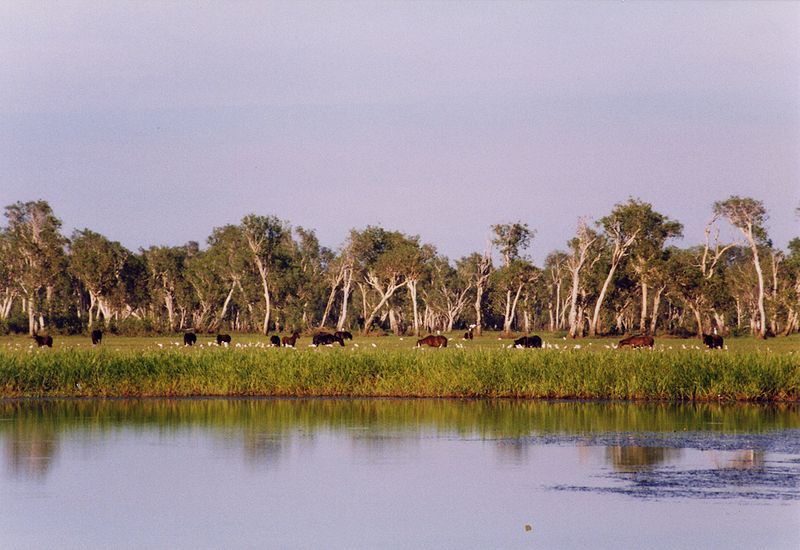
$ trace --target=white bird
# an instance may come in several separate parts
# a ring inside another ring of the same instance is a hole
[[[373,343],[370,345],[374,348],[377,348],[377,345],[374,343]]]
[[[579,344],[575,344],[574,347],[574,349],[581,349],[581,345]]]

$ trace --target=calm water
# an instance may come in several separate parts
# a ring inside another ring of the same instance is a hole
[[[583,547],[632,548],[800,548],[800,408],[786,407],[548,402],[406,400],[260,400],[29,401],[0,402],[0,548],[529,548]]]

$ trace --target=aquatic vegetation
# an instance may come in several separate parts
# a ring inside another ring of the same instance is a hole
[[[608,399],[797,401],[800,397],[800,355],[795,353],[739,352],[710,352],[696,349],[680,350],[603,350],[559,349],[521,350],[502,347],[451,348],[439,350],[383,349],[365,345],[359,347],[309,348],[294,349],[247,346],[236,348],[163,346],[146,349],[74,348],[47,350],[0,350],[0,393],[6,397],[34,396],[61,397],[84,396],[321,396],[551,398]]]

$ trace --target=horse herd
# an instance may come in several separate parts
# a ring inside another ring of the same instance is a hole
[[[344,346],[344,340],[354,340],[351,332],[347,331],[338,331],[334,333],[321,332],[314,334],[312,338],[312,345],[316,346],[337,344]],[[645,335],[636,335],[621,339],[617,345],[618,350],[625,347],[638,348],[654,348],[654,337]],[[437,348],[447,348],[448,339],[444,336],[440,335],[430,335],[418,340],[415,347],[427,346]],[[296,330],[291,336],[280,337],[276,335],[271,336],[270,343],[272,347],[295,347],[300,335]],[[534,334],[533,336],[524,336],[515,340],[513,347],[520,348],[542,348],[542,338]],[[724,344],[723,337],[719,335],[715,334],[702,334],[702,341],[710,349],[722,349]],[[39,335],[34,332],[33,337],[38,347],[53,347],[53,336],[45,335]],[[232,340],[230,334],[217,334],[215,343],[219,346],[229,346]],[[197,341],[197,335],[192,331],[184,333],[183,340],[185,346],[193,346]],[[102,331],[96,329],[91,332],[91,340],[93,346],[101,344],[103,335]],[[473,340],[473,326],[464,335],[464,340]]]

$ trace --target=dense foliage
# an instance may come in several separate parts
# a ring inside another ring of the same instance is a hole
[[[562,331],[574,337],[635,332],[687,335],[713,332],[767,335],[790,334],[800,330],[800,239],[794,239],[785,252],[774,247],[763,226],[767,215],[760,200],[731,197],[714,205],[703,243],[685,249],[668,245],[670,240],[682,234],[682,225],[653,210],[652,205],[632,198],[595,222],[581,219],[565,250],[550,253],[542,266],[535,266],[525,254],[536,233],[523,222],[496,225],[491,228],[500,263],[492,262],[492,251],[476,252],[453,262],[416,237],[374,226],[352,231],[337,251],[321,246],[313,230],[294,226],[273,216],[248,215],[238,224],[214,228],[203,247],[194,241],[182,246],[154,246],[134,252],[87,228],[66,237],[61,232],[61,223],[46,201],[21,202],[5,207],[7,225],[0,228],[0,332],[42,332],[79,333],[98,327],[121,334],[167,333],[184,330],[261,332],[330,329],[411,333],[492,328],[504,331]],[[731,223],[745,239],[740,243],[721,243],[714,237],[721,223]]]

